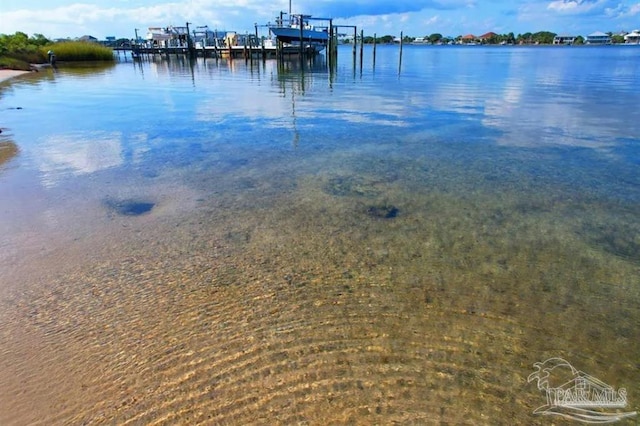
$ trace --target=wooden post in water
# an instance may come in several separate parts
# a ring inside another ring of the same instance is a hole
[[[374,32],[373,50],[373,66],[375,70],[376,55],[377,39],[377,34],[375,33]]]
[[[186,35],[187,49],[189,57],[192,58],[196,56],[196,53],[194,44],[192,39],[191,38],[189,30],[189,22],[186,22]],[[176,53],[177,55],[177,51],[176,49]]]
[[[333,42],[332,40],[333,36],[333,32],[332,19],[329,20],[328,35],[327,43],[326,47],[327,61],[329,69],[330,71],[332,68],[332,48]]]
[[[216,63],[218,62],[219,53],[218,52],[218,36],[217,29],[215,29],[214,34],[214,51],[215,55]]]
[[[358,27],[354,26],[354,30],[353,47],[353,59],[354,65],[355,67],[356,59],[357,39],[357,28]]]
[[[248,55],[249,53],[249,60],[252,65],[253,61],[253,52],[254,42],[252,38],[248,36],[249,37],[248,41],[249,49]]]
[[[337,41],[337,35],[336,37],[337,32],[337,28],[332,25],[332,30],[330,34],[331,40],[332,40],[331,49],[331,53],[333,61],[332,60],[334,67],[337,63],[337,45],[336,47]]]
[[[300,61],[301,67],[303,66],[304,54],[303,32],[304,28],[303,15],[301,14],[300,13],[299,17],[300,37],[300,47],[299,51],[300,57]]]
[[[243,46],[243,54],[245,61],[246,63],[248,59],[247,52],[247,44],[248,34],[245,34]]]
[[[401,32],[400,37],[400,44],[399,63],[399,67],[398,72],[400,75],[402,64],[403,44],[403,32]]]
[[[362,69],[363,63],[363,57],[364,39],[363,30],[361,30],[360,35],[360,69]]]
[[[258,43],[258,30],[257,23],[254,23],[255,31],[255,38],[254,40],[255,44],[254,46],[256,51],[257,51],[259,46]],[[253,61],[253,54],[252,52],[251,57],[252,63]],[[253,43],[252,44],[253,46]]]

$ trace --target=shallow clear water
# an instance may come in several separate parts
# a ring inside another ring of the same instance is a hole
[[[632,48],[404,47],[401,65],[398,46],[377,46],[375,63],[370,45],[354,67],[349,46],[341,49],[337,71],[330,73],[321,57],[301,71],[299,63],[198,60],[193,62],[174,56],[93,68],[67,68],[31,75],[0,86],[0,262],[0,424],[311,423],[390,423],[547,424],[548,418],[531,413],[545,402],[544,393],[527,380],[535,362],[558,356],[616,388],[626,387],[630,412],[640,406],[640,287],[637,281],[640,263],[640,173],[639,50]]]

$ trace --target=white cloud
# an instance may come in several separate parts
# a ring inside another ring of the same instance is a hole
[[[640,3],[636,3],[627,7],[620,5],[614,9],[607,9],[608,16],[613,16],[619,18],[626,18],[633,17],[640,14]]]
[[[267,4],[253,0],[242,0],[231,2],[224,2],[220,0],[192,0],[185,3],[176,1],[136,7],[121,3],[113,3],[114,6],[84,3],[78,3],[48,8],[21,8],[15,5],[13,10],[8,10],[3,4],[1,14],[0,33],[10,34],[19,31],[29,34],[40,33],[52,38],[91,34],[99,38],[109,35],[131,35],[135,27],[144,28],[151,26],[183,25],[187,21],[199,25],[216,26],[223,29],[225,25],[230,25],[240,31],[252,29],[254,22],[263,23],[274,19],[276,11],[286,9],[285,1],[278,1]]]
[[[612,30],[635,25],[631,21],[640,15],[640,0],[531,0],[515,2],[507,0],[480,2],[476,0],[356,0],[350,1],[326,0],[296,0],[293,13],[303,12],[319,16],[351,16],[333,20],[336,25],[356,25],[368,35],[405,33],[413,36],[436,32],[448,35],[456,35],[471,32],[483,33],[487,31],[520,33],[547,30],[558,32],[569,30],[586,35],[595,29]],[[19,1],[0,0],[0,33],[10,34],[19,31],[29,34],[41,33],[49,38],[75,37],[87,34],[100,38],[107,36],[133,37],[135,27],[143,34],[149,26],[182,26],[186,22],[218,29],[243,32],[253,30],[254,23],[263,24],[273,21],[278,12],[288,10],[289,0],[275,0],[268,2],[257,0],[239,0],[231,2],[220,0],[109,0],[75,0],[23,0]],[[576,19],[576,15],[585,16],[589,19]],[[339,12],[343,15],[329,13],[325,11]]]
[[[604,5],[606,2],[606,0],[589,1],[583,0],[555,0],[548,4],[547,9],[563,13],[570,13],[574,14],[585,13],[589,12]]]
[[[631,6],[628,13],[629,16],[634,16],[638,14],[640,14],[640,3],[638,3],[636,4]]]
[[[439,23],[440,19],[439,15],[434,15],[436,16],[433,16],[424,21],[423,22],[424,25],[435,25]]]

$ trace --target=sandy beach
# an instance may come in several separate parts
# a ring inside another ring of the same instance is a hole
[[[6,80],[25,74],[29,73],[29,71],[13,70],[4,69],[0,69],[0,83],[1,83]]]

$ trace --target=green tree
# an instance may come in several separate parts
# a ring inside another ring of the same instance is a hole
[[[44,46],[51,43],[51,41],[41,34],[35,33],[30,39],[30,41],[34,44],[38,46]]]
[[[620,44],[625,42],[624,37],[625,36],[619,35],[613,35],[612,37],[611,35],[612,43],[615,44]]]
[[[533,42],[532,37],[532,33],[528,32],[527,33],[521,34],[519,34],[517,38],[517,42],[523,44],[529,44]]]
[[[0,55],[9,55],[14,58],[26,61],[32,61],[35,59],[34,55],[36,55],[41,44],[46,39],[42,36],[31,39],[24,32],[17,32],[12,35],[0,35]]]
[[[486,43],[494,45],[495,44],[499,44],[502,40],[501,36],[500,36],[496,34],[493,35],[487,39],[486,38]]]
[[[22,69],[29,70],[29,63],[34,63],[43,62],[45,57],[39,49],[48,41],[44,36],[37,34],[31,39],[23,32],[17,32],[11,35],[0,34],[0,68],[4,67],[16,69]]]
[[[553,40],[556,35],[556,34],[551,32],[545,31],[541,31],[532,35],[532,39],[535,43],[544,44],[552,44]]]
[[[434,44],[437,43],[443,39],[443,38],[442,34],[436,33],[429,35],[427,39],[429,40],[428,41]]]

